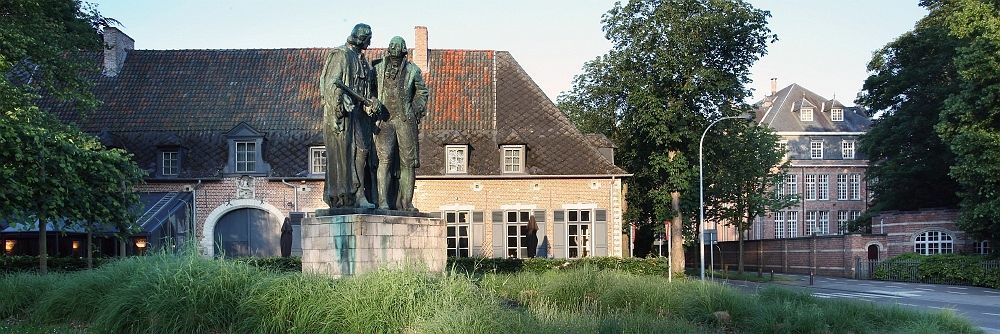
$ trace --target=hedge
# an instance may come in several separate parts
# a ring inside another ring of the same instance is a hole
[[[569,259],[532,258],[526,259],[494,258],[448,258],[447,269],[470,274],[495,273],[506,273],[529,272],[540,273],[548,271],[558,271],[584,267],[596,270],[604,270],[613,269],[637,275],[666,275],[668,271],[668,263],[666,258],[628,258],[606,257],[589,257],[578,259]]]
[[[279,257],[266,257],[260,258],[246,257],[231,259],[233,261],[240,262],[264,269],[279,272],[301,272],[301,258],[297,257],[291,257],[287,258]],[[23,272],[35,272],[38,268],[38,256],[0,256],[0,274]],[[54,272],[68,272],[84,270],[87,268],[86,262],[86,258],[78,257],[49,257],[48,262],[48,270]],[[94,268],[113,261],[118,257],[93,257]]]
[[[886,280],[897,280],[944,284],[953,284],[979,286],[1000,289],[1000,260],[991,260],[987,257],[975,255],[943,254],[925,256],[914,253],[906,253],[878,264],[874,274],[875,279]]]

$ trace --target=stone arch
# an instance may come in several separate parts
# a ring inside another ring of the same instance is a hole
[[[866,255],[871,246],[874,246],[878,248],[878,260],[882,260],[886,258],[886,255],[888,251],[886,247],[880,241],[876,241],[872,240],[874,241],[870,241],[865,244],[864,249],[866,251]]]
[[[201,243],[202,253],[207,257],[214,257],[214,242],[213,238],[215,231],[215,227],[219,220],[226,214],[237,209],[250,208],[263,210],[279,218],[279,223],[285,215],[276,207],[270,204],[257,199],[235,199],[215,208],[207,217],[203,227]]]

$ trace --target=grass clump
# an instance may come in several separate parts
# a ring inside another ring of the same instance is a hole
[[[425,273],[418,270],[384,270],[342,279],[269,270],[241,261],[212,260],[194,256],[157,255],[116,261],[92,271],[41,276],[26,274],[0,275],[0,294],[6,299],[0,306],[0,331],[24,333],[284,333],[621,333],[671,332],[676,333],[732,332],[769,333],[822,332],[880,333],[907,330],[930,333],[975,332],[968,322],[951,314],[931,314],[869,304],[820,300],[804,295],[773,288],[751,296],[716,284],[685,280],[668,281],[661,277],[589,268],[510,274]]]

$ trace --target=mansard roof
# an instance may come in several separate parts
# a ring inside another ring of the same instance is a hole
[[[115,77],[100,76],[95,79],[94,92],[103,105],[83,116],[70,109],[57,106],[50,109],[65,120],[74,122],[82,128],[132,152],[142,168],[157,165],[157,149],[167,144],[179,146],[184,151],[179,178],[218,177],[227,161],[226,134],[243,125],[264,135],[263,158],[272,165],[272,177],[299,177],[308,168],[308,147],[323,144],[321,129],[322,112],[318,87],[318,78],[329,49],[325,48],[295,49],[199,50],[135,50],[129,52],[121,72]],[[420,176],[445,176],[444,144],[465,144],[470,146],[469,175],[501,175],[500,144],[526,144],[525,171],[530,175],[619,175],[627,173],[602,156],[548,98],[508,52],[489,50],[432,50],[428,52],[429,70],[423,75],[430,90],[427,114],[420,125],[421,161]],[[373,49],[365,52],[370,60],[383,54],[385,50]]]
[[[845,107],[839,101],[825,98],[797,84],[793,84],[778,91],[757,104],[755,119],[759,124],[766,125],[778,132],[865,132],[870,128],[871,120],[866,111],[859,107]],[[798,115],[803,107],[813,108],[813,121],[802,121]],[[844,113],[844,121],[832,121],[830,116],[832,108],[842,108]]]

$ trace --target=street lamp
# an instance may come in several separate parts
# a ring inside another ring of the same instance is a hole
[[[753,117],[750,113],[745,113],[738,116],[722,117],[710,123],[704,131],[699,143],[699,185],[700,189],[699,200],[700,204],[699,205],[700,212],[699,219],[700,271],[700,279],[705,280],[705,269],[704,230],[704,196],[703,173],[703,145],[704,139],[707,133],[712,126],[721,121],[727,119],[742,119],[748,121],[752,121]]]

